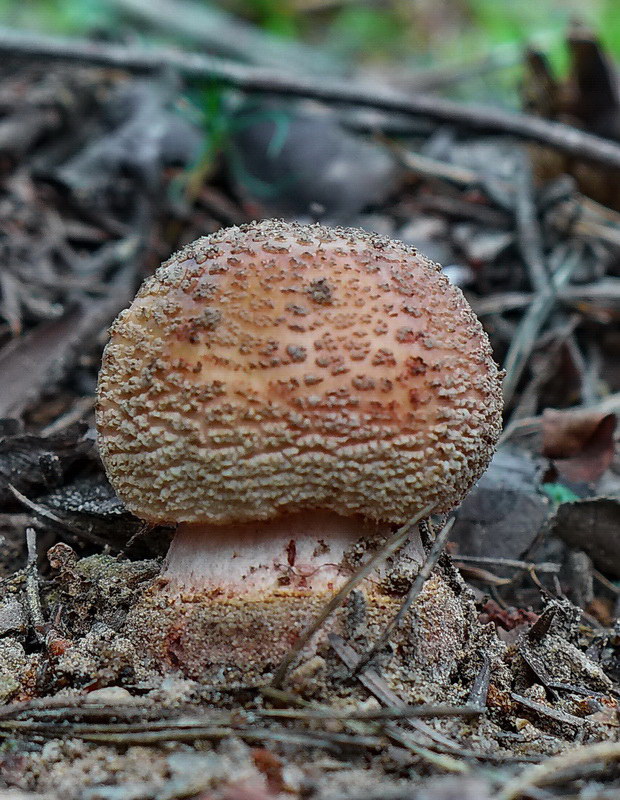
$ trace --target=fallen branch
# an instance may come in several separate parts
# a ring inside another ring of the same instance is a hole
[[[346,62],[325,49],[271,34],[218,8],[191,0],[105,0],[123,15],[167,36],[177,35],[187,42],[192,42],[201,50],[221,56],[273,68],[295,69],[299,72],[342,74],[346,71]],[[432,91],[498,70],[513,67],[521,61],[522,55],[518,45],[508,47],[504,44],[470,61],[445,65],[424,67],[407,76],[408,85],[420,91]]]
[[[176,70],[187,78],[210,80],[237,87],[247,92],[267,93],[317,99],[330,103],[345,103],[427,118],[439,123],[449,123],[474,131],[510,135],[546,145],[577,158],[593,161],[620,169],[620,145],[558,122],[553,122],[532,116],[476,104],[466,105],[431,95],[419,94],[409,95],[389,89],[360,84],[347,80],[295,76],[240,64],[204,55],[156,48],[146,49],[75,39],[49,36],[0,27],[0,53],[5,55],[83,63],[139,72],[160,72],[166,69]]]
[[[578,236],[599,239],[615,247],[620,247],[620,214],[599,204],[576,191],[572,196],[554,209],[553,213],[548,215],[546,222],[565,235],[569,231]],[[468,189],[478,188],[485,192],[485,175],[480,172],[455,164],[426,156],[406,148],[384,134],[377,137],[389,148],[401,165],[416,177],[443,180]],[[515,193],[515,185],[509,181],[497,180],[494,184],[509,196]],[[495,297],[491,296],[486,302],[493,303]],[[525,225],[523,217],[521,221]]]

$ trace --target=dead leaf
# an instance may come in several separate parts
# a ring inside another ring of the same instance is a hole
[[[620,538],[618,534],[620,523],[620,500],[612,498],[601,497],[560,504],[549,526],[550,533],[562,539],[568,546],[583,550],[592,560],[595,567],[602,572],[616,578],[620,577]]]
[[[616,87],[616,75],[614,66],[596,35],[581,24],[574,22],[567,37],[567,43],[570,65],[568,77],[563,81],[558,80],[544,54],[535,51],[527,53],[522,97],[525,110],[546,118],[567,123],[599,136],[618,141],[620,137],[620,104]],[[575,178],[581,191],[604,205],[620,209],[620,195],[618,191],[618,170],[606,169],[578,159],[568,158],[554,150],[537,144],[530,147],[536,178],[542,184],[566,172]]]
[[[266,780],[268,789],[275,794],[283,791],[284,785],[282,774],[282,761],[276,754],[265,748],[253,748],[251,751],[252,757],[257,768],[264,776]]]
[[[41,396],[63,378],[87,343],[97,337],[127,303],[133,291],[135,270],[135,263],[132,261],[122,270],[111,283],[109,295],[97,298],[85,297],[61,318],[40,324],[25,335],[13,340],[0,350],[0,369],[3,379],[0,389],[0,417],[18,416]]]
[[[614,433],[616,426],[616,415],[592,410],[562,410],[546,409],[543,416],[543,454],[552,460],[561,478],[573,483],[593,483],[600,478],[612,462],[615,450]]]
[[[597,620],[606,628],[611,628],[615,622],[614,603],[610,598],[602,597],[596,597],[586,606],[586,611]]]
[[[93,449],[93,441],[86,438],[86,426],[78,424],[69,427],[58,435],[47,437],[42,437],[24,432],[19,426],[18,420],[1,420],[0,429],[0,502],[7,503],[12,502],[14,496],[8,485],[28,494],[34,490],[39,491],[43,488],[54,491],[63,484],[67,472],[80,458],[88,458]]]
[[[482,608],[479,619],[483,624],[492,623],[496,626],[500,626],[508,631],[527,625],[530,626],[538,620],[540,615],[528,610],[519,608],[501,608],[494,600],[487,600]]]
[[[458,560],[458,554],[499,558],[518,558],[531,548],[549,513],[549,500],[539,492],[541,463],[524,452],[502,448],[495,455],[488,469],[465,499],[457,511],[455,524],[450,537],[456,546],[454,558]],[[500,577],[514,577],[514,571],[496,567],[493,572]]]
[[[607,708],[602,711],[588,715],[587,719],[598,724],[614,727],[619,727],[620,723],[618,719],[618,713],[616,709]]]

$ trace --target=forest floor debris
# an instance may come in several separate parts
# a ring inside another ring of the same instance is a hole
[[[275,178],[268,204],[249,177],[233,170],[224,138],[212,163],[195,165],[205,134],[188,111],[184,87],[149,56],[148,77],[138,76],[128,47],[74,45],[70,64],[50,66],[33,58],[56,56],[50,42],[0,33],[0,50],[23,55],[5,68],[0,82],[0,374],[0,536],[0,777],[7,797],[77,800],[199,797],[203,800],[271,800],[288,797],[334,800],[485,798],[614,797],[619,791],[620,598],[616,534],[620,503],[620,451],[615,420],[620,394],[618,309],[620,305],[620,216],[585,196],[561,173],[541,189],[530,172],[522,135],[619,165],[620,145],[531,117],[481,116],[440,101],[388,99],[373,106],[426,118],[427,127],[393,140],[387,129],[371,144],[389,164],[390,190],[362,209],[348,205],[346,223],[376,229],[440,254],[449,274],[462,285],[492,338],[496,359],[507,368],[506,428],[502,445],[490,469],[455,515],[454,526],[427,547],[429,575],[400,577],[399,603],[412,602],[407,625],[436,635],[435,657],[424,662],[414,647],[399,653],[393,636],[374,641],[354,617],[349,638],[333,636],[313,659],[296,664],[293,653],[276,686],[213,686],[149,664],[126,626],[128,613],[159,572],[162,554],[143,536],[144,526],[124,510],[105,480],[94,443],[93,396],[105,328],[145,275],[173,250],[197,236],[287,206]],[[239,66],[237,85],[244,89],[347,102],[349,117],[372,99],[365,93],[293,79],[285,86]],[[424,618],[424,590],[447,586],[445,616]],[[337,109],[303,110],[351,137],[352,126]],[[246,156],[266,148],[249,126],[242,144]],[[280,97],[268,113],[300,119],[298,110]],[[308,202],[307,217],[329,222],[317,188],[317,203]],[[181,77],[200,74],[187,57]],[[222,96],[216,112],[226,115],[230,98]]]

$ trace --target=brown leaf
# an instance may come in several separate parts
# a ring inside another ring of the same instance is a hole
[[[550,523],[549,533],[562,539],[568,546],[585,551],[592,560],[596,569],[615,578],[620,578],[620,539],[618,532],[620,525],[620,502],[614,498],[601,497],[561,504]]]
[[[534,51],[527,54],[522,94],[524,108],[534,114],[573,125],[596,135],[617,141],[620,140],[620,104],[616,87],[616,77],[614,65],[595,34],[580,24],[574,23],[568,33],[567,42],[570,67],[568,77],[563,80],[557,79],[544,55]],[[616,209],[620,209],[620,194],[618,190],[618,170],[603,169],[579,159],[568,158],[554,149],[537,144],[530,147],[536,176],[539,182],[544,183],[563,173],[571,174],[576,180],[581,191],[601,203]]]
[[[543,454],[552,460],[561,478],[576,483],[592,483],[602,476],[611,463],[614,455],[614,433],[616,426],[616,415],[587,410],[570,410],[562,411],[546,409],[543,416]]]
[[[127,267],[119,273],[111,284],[109,294],[99,298],[83,298],[81,302],[66,312],[61,318],[39,324],[23,336],[12,340],[0,350],[0,373],[2,377],[0,388],[0,417],[18,416],[65,375],[88,343],[94,339],[126,304],[131,296],[135,278],[135,266],[132,260]]]
[[[282,774],[282,761],[278,756],[265,748],[252,748],[251,753],[252,757],[257,768],[265,777],[268,789],[275,794],[283,791],[284,785]]]
[[[518,559],[533,546],[537,534],[547,520],[549,513],[549,500],[539,492],[540,473],[547,463],[542,459],[536,459],[521,451],[513,451],[501,448],[495,455],[487,471],[464,500],[457,513],[457,520],[450,534],[451,541],[456,544],[455,559],[459,554],[481,557]],[[497,566],[492,569],[499,577],[513,577],[514,571]]]
[[[508,631],[525,625],[530,626],[539,619],[540,615],[528,610],[519,608],[501,608],[494,600],[488,600],[482,608],[479,619],[482,624],[493,623],[496,627],[500,626]]]

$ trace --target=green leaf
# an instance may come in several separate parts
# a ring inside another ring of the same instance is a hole
[[[578,495],[566,486],[560,483],[544,483],[540,487],[544,494],[556,505],[560,505],[564,503],[568,503],[577,501],[581,499]]]

